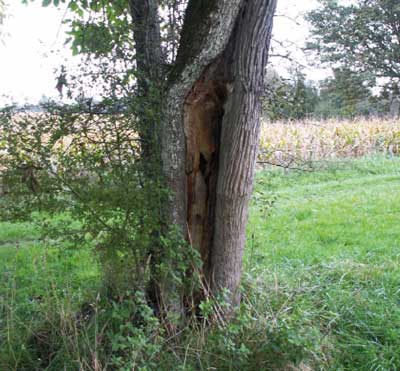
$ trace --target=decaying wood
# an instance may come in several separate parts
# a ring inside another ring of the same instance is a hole
[[[276,0],[206,1],[192,1],[189,5],[181,40],[182,44],[177,56],[177,66],[173,72],[165,110],[166,122],[163,129],[163,164],[168,184],[172,190],[169,221],[179,226],[193,246],[201,250],[204,280],[214,294],[218,294],[222,288],[231,291],[232,304],[239,301],[238,289],[241,273],[241,264],[245,240],[245,228],[247,221],[247,209],[252,186],[259,132],[260,97]],[[195,11],[199,3],[203,3],[203,15],[196,18]],[[204,9],[208,9],[210,13],[204,13]]]
[[[210,248],[213,236],[218,171],[219,147],[222,120],[224,113],[224,105],[228,95],[229,83],[225,81],[214,80],[204,75],[196,83],[185,102],[184,109],[184,128],[186,140],[186,165],[187,187],[187,215],[188,237],[192,245],[200,250],[204,271],[207,272],[209,268]]]
[[[187,229],[187,220],[186,215],[187,205],[186,188],[187,184],[186,177],[186,141],[184,133],[184,103],[192,88],[207,68],[224,50],[228,42],[236,20],[242,0],[232,0],[214,1],[217,7],[211,9],[210,13],[195,18],[197,2],[193,0],[189,2],[182,34],[181,43],[177,58],[176,67],[173,72],[165,103],[164,111],[165,115],[162,137],[162,159],[164,171],[167,179],[167,183],[172,191],[169,210],[169,222],[178,226],[186,233]],[[217,23],[216,19],[223,20]]]

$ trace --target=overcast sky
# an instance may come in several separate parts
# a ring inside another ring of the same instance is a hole
[[[50,7],[44,8],[40,6],[41,1],[36,1],[26,6],[21,4],[21,0],[6,0],[8,16],[3,29],[5,31],[0,42],[0,103],[5,101],[1,96],[6,95],[19,102],[37,102],[42,96],[57,97],[57,92],[55,88],[56,83],[54,71],[62,64],[68,65],[73,59],[68,47],[64,47],[65,35],[65,29],[62,25],[62,21],[65,16],[65,7],[57,9]],[[308,29],[300,15],[316,6],[316,0],[278,0],[278,15],[275,20],[275,38],[282,40],[288,39],[295,44],[302,45],[307,37]],[[323,73],[313,70],[308,70],[308,77],[316,79],[323,77]],[[284,65],[283,60],[277,64]],[[299,23],[293,22],[294,17]],[[303,59],[302,55],[296,56]]]
[[[54,96],[56,92],[55,87],[54,69],[62,63],[67,58],[72,54],[66,49],[61,55],[56,50],[62,48],[65,34],[60,28],[65,11],[52,8],[44,8],[40,6],[41,1],[36,1],[27,5],[22,5],[20,0],[6,0],[8,16],[3,29],[5,33],[1,36],[0,47],[0,95],[10,95],[17,101],[37,101],[43,95]]]

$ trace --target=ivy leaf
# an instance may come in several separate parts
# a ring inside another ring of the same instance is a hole
[[[42,6],[46,7],[50,5],[52,2],[52,0],[43,0],[42,2]]]

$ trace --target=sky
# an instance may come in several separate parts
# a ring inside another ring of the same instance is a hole
[[[71,51],[64,44],[66,37],[66,30],[61,21],[67,16],[65,5],[59,8],[49,7],[41,7],[41,1],[37,0],[27,5],[23,5],[20,0],[6,0],[7,8],[7,14],[0,42],[0,105],[14,100],[19,103],[36,103],[43,96],[56,98],[58,93],[55,88],[56,82],[55,72],[62,64],[69,65],[76,62],[76,57],[72,57]],[[316,6],[316,0],[278,0],[278,8],[274,28],[275,39],[286,40],[302,46],[308,35],[308,25],[302,20],[300,15]],[[311,68],[306,71],[309,78],[316,79],[323,78],[326,73]],[[282,60],[276,60],[276,64],[282,69],[287,63]],[[304,56],[300,52],[293,55],[306,63]]]
[[[330,71],[318,68],[312,65],[312,59],[304,54],[301,49],[309,37],[310,33],[309,25],[303,18],[305,13],[318,7],[318,0],[278,0],[278,6],[274,22],[273,35],[273,39],[283,42],[290,54],[290,59],[294,60],[300,64],[308,79],[316,81],[325,78],[330,75]],[[270,59],[274,67],[280,74],[285,76],[290,68],[293,64],[289,59],[273,57]],[[278,54],[288,54],[283,50],[277,50]],[[274,55],[276,51],[271,49],[271,54]]]
[[[36,1],[27,5],[23,5],[20,0],[6,0],[7,6],[7,14],[0,43],[0,96],[9,95],[19,102],[35,102],[43,96],[55,96],[57,92],[55,88],[56,83],[54,70],[62,64],[73,58],[69,49],[64,47],[65,35],[65,29],[61,23],[65,14],[65,8],[58,9],[51,7],[44,8],[40,6],[41,1]]]

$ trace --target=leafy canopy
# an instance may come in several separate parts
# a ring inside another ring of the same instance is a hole
[[[307,18],[312,27],[312,41],[308,43],[307,48],[318,52],[323,63],[330,63],[336,67],[345,66],[355,72],[371,72],[377,77],[384,77],[396,80],[400,78],[400,2],[396,0],[357,0],[348,6],[349,2],[341,2],[337,0],[319,0],[321,6],[315,10],[308,13]]]

